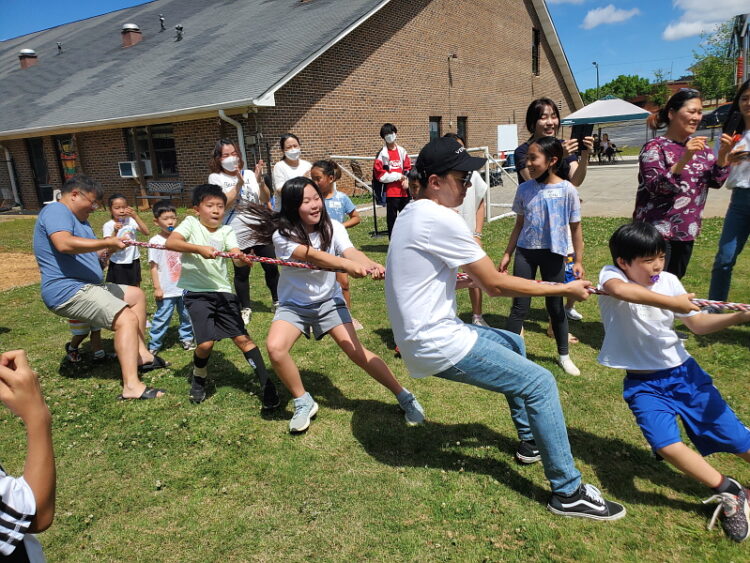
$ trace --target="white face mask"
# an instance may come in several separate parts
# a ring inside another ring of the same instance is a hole
[[[239,163],[239,158],[234,156],[230,156],[221,160],[221,164],[222,168],[228,172],[232,172],[236,171]]]
[[[387,144],[391,144],[391,143],[395,142],[395,141],[397,137],[395,133],[391,133],[384,136],[384,139]]]
[[[294,161],[298,160],[301,154],[301,149],[297,148],[296,149],[292,149],[284,152],[286,158],[287,158]]]

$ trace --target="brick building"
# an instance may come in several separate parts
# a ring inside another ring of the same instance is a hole
[[[282,156],[277,144],[280,135],[290,130],[302,138],[303,158],[311,160],[333,154],[374,155],[382,144],[377,131],[386,120],[399,126],[399,143],[414,153],[433,135],[459,130],[472,146],[485,145],[496,151],[498,124],[518,123],[521,138],[526,107],[536,97],[547,96],[556,101],[564,114],[583,105],[544,0],[475,0],[470,3],[433,0],[238,0],[208,3],[201,0],[156,0],[150,3],[0,42],[0,187],[5,195],[14,187],[25,208],[37,209],[64,180],[65,175],[79,170],[101,181],[107,192],[136,193],[145,178],[122,178],[117,163],[142,160],[152,179],[181,180],[189,187],[207,180],[209,155],[218,137],[243,138],[249,164],[261,157],[273,163]],[[160,13],[165,19],[165,31],[160,31]],[[183,27],[180,39],[173,24]]]

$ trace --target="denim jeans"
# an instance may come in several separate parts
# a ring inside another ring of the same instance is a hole
[[[453,367],[439,373],[437,377],[471,385],[504,394],[510,407],[511,415],[521,440],[535,440],[542,458],[545,474],[550,483],[553,492],[565,495],[573,494],[580,485],[581,475],[575,466],[568,439],[567,430],[555,380],[549,371],[526,358],[523,338],[514,333],[498,329],[469,325],[470,329],[477,332],[478,340],[467,355]]]
[[[156,301],[157,305],[157,309],[153,316],[151,321],[149,350],[160,350],[162,346],[164,337],[169,327],[174,309],[177,308],[179,315],[180,322],[179,329],[179,340],[184,341],[193,339],[193,331],[191,321],[181,296],[178,297],[166,298]]]
[[[742,251],[750,233],[750,188],[734,188],[732,193],[719,242],[719,247],[713,265],[709,293],[709,299],[713,300],[726,301],[729,294],[732,272],[737,258]]]

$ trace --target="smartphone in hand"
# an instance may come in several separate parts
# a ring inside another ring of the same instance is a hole
[[[730,136],[736,133],[741,133],[743,128],[743,117],[739,111],[732,112],[724,123],[722,131]]]
[[[584,138],[592,135],[594,126],[593,124],[577,124],[572,126],[571,139],[576,139],[578,142],[578,148],[576,154],[580,156],[582,151],[585,146],[583,142]]]

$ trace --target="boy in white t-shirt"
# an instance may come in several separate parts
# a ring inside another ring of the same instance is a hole
[[[735,480],[718,472],[702,457],[717,452],[734,453],[750,463],[750,430],[742,424],[714,386],[711,378],[688,353],[672,327],[676,315],[692,332],[699,334],[707,334],[750,320],[750,312],[715,315],[700,313],[676,276],[664,270],[666,243],[654,226],[644,223],[632,223],[619,227],[610,239],[609,246],[615,266],[605,266],[600,273],[600,285],[609,295],[598,298],[606,336],[597,361],[603,365],[626,370],[623,395],[653,451],[685,474],[713,489],[715,494],[705,502],[719,502],[708,529],[719,516],[728,536],[736,542],[744,541],[750,535],[748,490]],[[677,421],[679,416],[687,434],[700,453],[695,452],[682,441]]]
[[[178,312],[180,321],[178,335],[184,350],[195,350],[195,345],[191,321],[183,300],[183,290],[177,286],[181,271],[181,253],[161,249],[149,248],[148,257],[156,304],[157,308],[151,323],[149,349],[153,353],[157,353],[162,347],[164,337],[169,327],[175,308]],[[160,232],[150,239],[151,244],[164,245],[177,223],[176,209],[169,200],[160,200],[153,205],[154,222],[160,228]]]

